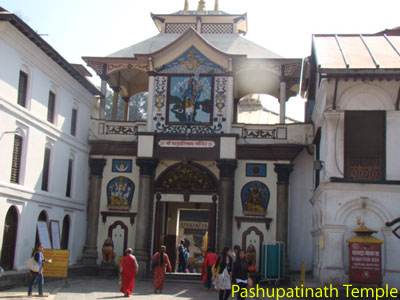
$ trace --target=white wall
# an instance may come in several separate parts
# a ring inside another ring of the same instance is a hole
[[[331,177],[344,177],[344,110],[386,110],[386,180],[400,180],[400,164],[398,158],[398,150],[399,144],[398,133],[400,129],[400,113],[395,108],[398,90],[398,83],[393,81],[373,81],[363,82],[350,80],[346,81],[340,80],[336,102],[337,106],[336,110],[332,110],[335,80],[323,80],[317,93],[317,101],[313,115],[313,120],[317,128],[321,126],[321,142],[320,159],[325,163],[321,173],[321,183],[312,196],[313,216],[312,228],[313,240],[313,274],[323,283],[344,283],[348,281],[348,249],[346,240],[355,235],[351,231],[357,228],[356,219],[360,216],[369,228],[379,231],[375,236],[383,240],[382,251],[382,260],[383,284],[387,283],[394,287],[400,287],[400,261],[398,255],[400,248],[400,244],[385,223],[400,216],[398,201],[400,197],[400,188],[396,185],[390,184],[336,183],[330,182]]]
[[[8,22],[0,22],[0,74],[0,156],[2,159],[0,177],[0,244],[2,243],[4,218],[9,206],[16,204],[20,213],[16,250],[15,267],[20,270],[34,245],[36,230],[36,222],[40,212],[46,209],[50,220],[58,220],[62,231],[62,222],[66,214],[70,215],[70,234],[69,238],[70,262],[73,263],[80,259],[85,240],[85,233],[86,219],[86,210],[88,183],[88,160],[89,146],[87,140],[91,107],[96,103],[94,97],[79,83]],[[10,184],[11,163],[14,135],[15,129],[23,132],[24,138],[20,178],[20,184]],[[27,103],[26,108],[17,104],[17,93],[20,69],[27,72],[29,77]],[[41,190],[44,151],[46,144],[51,144],[49,192]],[[74,158],[72,198],[65,197],[68,160],[71,154]],[[56,93],[55,125],[47,122],[47,109],[49,89]],[[78,107],[77,133],[75,137],[70,134],[71,114],[73,106]]]
[[[296,158],[294,161],[294,168],[290,176],[289,219],[289,239],[288,243],[289,269],[298,271],[301,270],[301,264],[303,260],[306,264],[306,270],[310,270],[312,266],[312,238],[311,234],[312,228],[312,206],[310,202],[313,191],[313,156],[304,149]]]
[[[133,196],[131,208],[129,212],[134,212],[141,213],[137,211],[139,188],[139,168],[136,164],[136,157],[130,156],[131,157],[113,156],[105,156],[100,158],[106,159],[106,165],[103,171],[103,177],[101,190],[100,207],[100,211],[109,211],[107,207],[107,186],[108,182],[116,177],[122,176],[126,177],[133,181],[135,188]],[[126,217],[107,217],[106,223],[103,223],[101,214],[99,218],[98,236],[97,243],[99,256],[98,257],[97,263],[100,263],[102,259],[102,254],[101,252],[104,241],[108,236],[108,229],[115,221],[119,220],[123,222],[128,228],[128,244],[127,246],[134,249],[135,247],[136,223],[136,219],[134,225],[130,225],[130,219]],[[112,172],[112,159],[127,159],[132,160],[132,173],[122,173]],[[116,247],[115,242],[113,247]]]

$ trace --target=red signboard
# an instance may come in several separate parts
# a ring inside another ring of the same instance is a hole
[[[349,274],[349,278],[351,283],[375,283],[379,284],[382,282],[381,265],[381,244],[375,243],[367,243],[349,242],[349,257],[350,261]]]

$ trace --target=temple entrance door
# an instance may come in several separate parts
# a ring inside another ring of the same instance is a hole
[[[7,213],[5,220],[4,227],[3,240],[1,252],[1,258],[0,265],[6,270],[12,270],[14,266],[15,249],[16,243],[17,232],[18,224],[18,216],[17,209],[13,206],[11,206]]]
[[[159,251],[161,245],[165,245],[174,271],[178,269],[178,247],[181,240],[185,238],[185,245],[189,250],[189,271],[194,272],[200,272],[204,253],[208,247],[215,247],[216,211],[216,203],[218,191],[218,181],[216,177],[209,169],[202,165],[192,162],[180,162],[169,167],[159,175],[155,183],[156,212],[155,219],[153,253]]]
[[[187,262],[187,271],[191,273],[200,273],[204,254],[208,246],[209,210],[212,204],[208,203],[193,203],[171,202],[166,202],[158,205],[164,206],[164,213],[162,218],[159,218],[159,221],[166,220],[159,235],[160,239],[159,245],[164,244],[167,248],[167,253],[170,259],[173,271],[178,271],[179,260],[178,247],[183,239],[185,249],[188,250],[189,256]]]

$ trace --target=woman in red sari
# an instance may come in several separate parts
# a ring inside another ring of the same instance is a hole
[[[168,255],[164,252],[166,252],[166,247],[161,245],[160,252],[155,253],[152,258],[154,274],[154,279],[153,284],[155,291],[156,294],[158,289],[159,290],[161,294],[164,284],[165,277],[167,270],[171,273],[171,266]]]
[[[136,275],[138,271],[138,264],[136,258],[132,255],[133,251],[130,247],[125,251],[125,255],[123,259],[121,260],[120,265],[120,272],[122,276],[122,283],[120,291],[125,294],[124,295],[125,297],[129,297],[132,293],[134,288],[135,278]]]

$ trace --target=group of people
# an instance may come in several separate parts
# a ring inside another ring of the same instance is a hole
[[[253,282],[250,276],[250,274],[256,270],[255,258],[255,249],[253,245],[250,245],[247,250],[247,255],[244,249],[242,249],[238,246],[234,246],[233,253],[230,247],[225,247],[219,257],[215,252],[215,249],[209,248],[206,253],[202,268],[203,282],[205,288],[210,290],[213,283],[215,289],[219,290],[219,300],[227,300],[231,294],[232,284],[236,284],[241,288],[237,295],[237,299],[245,299],[240,296],[242,289],[252,286]]]
[[[254,246],[250,245],[247,250],[247,254],[239,246],[235,246],[233,252],[229,247],[225,247],[219,256],[215,253],[215,249],[209,248],[206,253],[204,258],[202,270],[204,287],[210,290],[213,283],[219,293],[219,300],[227,300],[231,294],[232,284],[238,284],[241,290],[253,284],[249,274],[255,270],[255,251]],[[129,297],[133,291],[135,283],[135,277],[139,270],[139,266],[131,248],[125,250],[125,254],[119,265],[119,272],[121,276],[121,291],[125,297]],[[161,246],[160,250],[152,256],[152,268],[154,275],[153,285],[155,293],[161,293],[164,287],[166,272],[172,272],[171,264],[165,246]],[[32,296],[32,289],[35,282],[38,281],[39,291],[39,296],[46,297],[43,293],[43,264],[50,261],[46,260],[42,254],[43,244],[38,244],[32,253],[31,257],[37,264],[40,268],[31,271],[31,279],[28,291],[28,296]],[[238,292],[238,299],[245,299],[240,297],[241,292]],[[185,240],[181,240],[182,247]],[[181,258],[178,262],[181,263]]]

